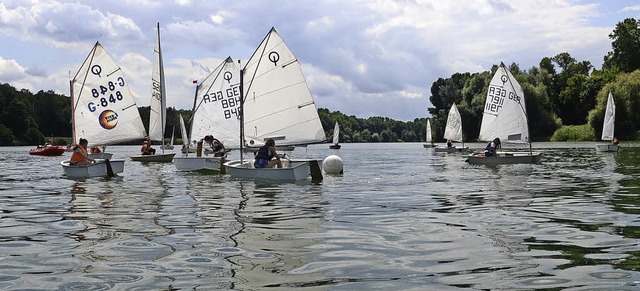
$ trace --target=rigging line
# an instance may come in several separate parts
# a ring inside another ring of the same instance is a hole
[[[271,30],[265,37],[260,45],[264,44],[262,47],[262,52],[260,52],[260,58],[258,58],[258,62],[256,64],[251,76],[249,85],[246,89],[245,92],[249,92],[252,84],[255,79],[257,72],[260,67],[265,52],[271,36]],[[245,70],[246,70],[248,65],[249,65],[260,48],[261,47],[258,47],[247,63],[244,69]],[[243,96],[243,98],[245,101],[248,96]]]

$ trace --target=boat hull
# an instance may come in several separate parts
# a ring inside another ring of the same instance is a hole
[[[436,146],[437,145],[429,144],[423,144],[423,147],[426,148],[435,148]]]
[[[458,153],[459,152],[469,152],[469,148],[467,147],[436,147],[434,148],[435,152]]]
[[[530,152],[498,152],[498,156],[485,157],[483,153],[473,153],[468,156],[467,161],[469,164],[478,165],[482,165],[495,166],[505,164],[536,164],[541,162],[542,153],[538,152],[528,153]]]
[[[322,179],[322,176],[318,161],[314,160],[282,160],[283,164],[283,168],[255,168],[253,159],[250,161],[231,161],[224,164],[229,175],[235,178],[264,179],[270,180],[293,181],[302,180],[310,178],[314,180]]]
[[[598,145],[596,146],[596,150],[599,152],[617,152],[621,149],[619,145],[607,144],[603,145]]]
[[[141,155],[131,156],[130,159],[134,161],[143,162],[152,162],[163,163],[167,163],[172,161],[175,155],[175,153],[172,153],[168,154],[161,154],[145,155]]]
[[[97,153],[89,154],[88,157],[94,159],[107,159],[111,160],[111,159],[113,155],[112,153],[108,153],[100,152],[102,153]]]
[[[163,149],[174,149],[174,146],[172,145],[164,145],[160,147]]]
[[[194,156],[192,157],[174,157],[173,162],[175,166],[177,171],[192,171],[215,172],[224,172],[224,162],[222,157],[198,157]]]
[[[64,175],[71,178],[84,178],[97,177],[108,176],[107,164],[107,160],[101,160],[91,164],[85,165],[70,165],[70,161],[69,160],[65,161],[61,161],[60,163],[63,169]],[[124,172],[124,160],[113,160],[108,162],[110,163],[113,174],[118,174]]]
[[[335,145],[330,145],[329,148],[332,149],[340,149],[341,147],[341,145],[337,144],[333,144]]]
[[[31,155],[48,156],[59,156],[65,153],[66,148],[62,146],[44,146],[46,147],[41,147],[29,150],[29,154]]]

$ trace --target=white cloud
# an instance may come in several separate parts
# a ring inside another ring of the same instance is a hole
[[[4,59],[0,56],[0,79],[3,82],[10,83],[21,79],[27,76],[26,71],[16,60],[10,60]]]
[[[468,0],[462,5],[457,1],[426,0],[404,1],[391,0],[319,1],[203,1],[177,0],[173,1],[127,0],[78,1],[72,0],[3,0],[0,4],[0,39],[15,45],[0,47],[0,55],[6,68],[12,61],[23,69],[3,74],[34,89],[68,91],[68,71],[75,72],[96,40],[100,41],[114,58],[118,60],[132,82],[140,104],[148,104],[151,52],[155,38],[155,24],[160,21],[170,106],[191,109],[193,92],[191,81],[206,76],[206,67],[216,67],[226,56],[246,60],[271,27],[275,26],[302,64],[318,106],[366,117],[375,115],[407,120],[425,116],[431,84],[439,78],[446,78],[457,72],[477,72],[489,69],[493,64],[517,62],[522,68],[536,67],[541,58],[567,51],[578,60],[588,60],[598,68],[610,47],[608,36],[615,23],[624,19],[608,20],[607,25],[592,25],[593,21],[611,17],[621,17],[622,11],[637,11],[637,6],[609,8],[609,2],[588,4],[566,0],[505,1],[493,0]],[[402,110],[392,106],[408,106]]]

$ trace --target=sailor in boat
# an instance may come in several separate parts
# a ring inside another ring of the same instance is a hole
[[[91,154],[100,154],[101,152],[100,148],[96,146],[95,146],[91,148],[90,151]]]
[[[611,142],[612,142],[613,145],[617,145],[619,144],[619,140],[615,137],[614,137]]]
[[[220,157],[225,156],[226,152],[226,150],[222,142],[215,138],[211,135],[208,135],[204,137],[203,142],[203,147],[206,154],[213,154],[215,158],[216,157]]]
[[[492,142],[488,143],[485,149],[484,153],[486,157],[497,156],[497,149],[501,148],[501,142],[499,138],[495,138]]]
[[[280,155],[276,152],[275,145],[275,141],[272,139],[268,139],[264,145],[258,149],[257,153],[255,157],[254,168],[272,168],[275,166],[282,169],[282,163],[280,159]]]
[[[70,159],[70,165],[86,165],[95,162],[95,160],[89,157],[87,153],[87,148],[88,142],[85,138],[80,138],[79,143],[79,144],[75,145],[73,152]]]
[[[151,147],[151,142],[149,137],[146,137],[142,147],[141,150],[141,154],[144,155],[155,155],[156,150],[155,149]]]
[[[452,142],[449,138],[447,141],[447,146],[448,148],[452,148],[453,146]]]

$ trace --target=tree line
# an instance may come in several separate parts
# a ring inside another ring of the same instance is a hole
[[[531,138],[535,141],[566,141],[597,140],[602,127],[607,96],[611,91],[616,101],[616,116],[615,131],[618,138],[625,140],[637,140],[640,116],[634,113],[640,112],[640,23],[631,17],[617,24],[609,36],[612,41],[612,50],[603,57],[602,69],[598,70],[588,61],[577,61],[567,51],[552,57],[543,57],[538,65],[523,71],[515,62],[507,67],[523,87]],[[50,91],[40,91],[35,94],[26,89],[18,90],[8,84],[0,84],[0,145],[30,145],[41,144],[52,136],[57,138],[53,143],[62,144],[70,141],[71,131],[71,111],[69,97]],[[462,118],[464,140],[472,141],[478,138],[488,85],[498,65],[496,63],[491,70],[477,73],[456,73],[448,78],[440,78],[432,83],[430,100],[433,107],[427,108],[430,114],[434,140],[441,141],[450,106],[455,103],[458,107]],[[364,119],[320,107],[318,112],[328,140],[332,139],[334,125],[336,121],[340,124],[340,142],[424,142],[427,117],[405,122],[377,116]],[[191,119],[191,111],[167,108],[167,129],[165,138],[170,138],[172,128],[176,128],[176,138],[180,140],[179,114],[186,120]],[[143,123],[147,127],[150,107],[139,107]]]

